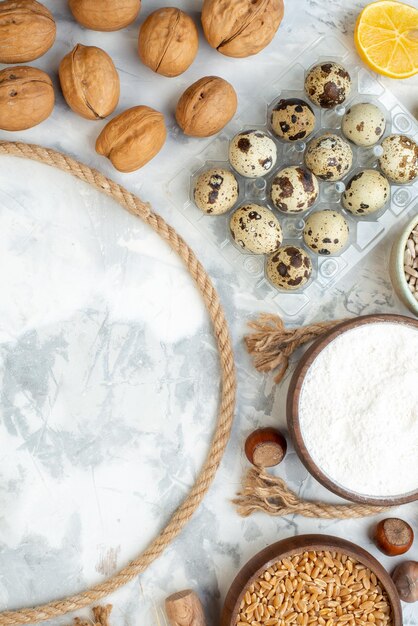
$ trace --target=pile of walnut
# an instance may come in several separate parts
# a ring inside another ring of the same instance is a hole
[[[209,45],[228,57],[245,57],[257,53],[271,42],[283,17],[283,0],[204,0],[201,18],[204,33]],[[101,48],[78,44],[62,60],[59,66],[60,85],[67,104],[75,113],[89,120],[101,120],[113,113],[119,103],[120,85],[118,73],[110,56]],[[156,73],[169,77],[175,77],[185,72],[195,59],[199,44],[198,30],[191,17],[179,9],[171,7],[155,10],[145,20],[139,29],[138,54],[143,63]],[[166,140],[166,127],[163,114],[153,109],[139,105],[122,112],[109,121],[97,138],[95,151],[109,158],[115,168],[123,172],[131,172],[143,166],[159,152]],[[35,0],[0,0],[0,63],[10,64],[25,63],[39,58],[53,46],[56,35],[56,25],[51,11]],[[53,111],[55,99],[53,85],[49,76],[38,68],[21,65],[8,67],[0,71],[0,130],[15,131],[27,129],[44,121]],[[237,98],[234,87],[218,76],[206,76],[189,86],[179,99],[175,113],[177,122],[185,134],[197,137],[207,137],[219,132],[234,116],[237,106]],[[140,12],[141,0],[69,0],[69,7],[75,19],[85,28],[100,31],[116,31],[132,23]]]

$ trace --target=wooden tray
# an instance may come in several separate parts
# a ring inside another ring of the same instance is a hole
[[[301,431],[299,417],[299,399],[303,383],[308,370],[316,358],[325,347],[337,337],[347,331],[367,324],[379,322],[389,322],[412,326],[418,330],[418,321],[402,315],[383,314],[379,315],[369,315],[356,318],[348,321],[344,321],[324,336],[315,341],[302,357],[297,366],[290,382],[287,400],[287,424],[296,451],[301,461],[318,482],[334,493],[348,500],[361,503],[392,506],[418,500],[418,490],[410,493],[388,498],[382,497],[369,497],[346,489],[333,481],[318,467],[310,455],[305,445]]]
[[[306,550],[313,550],[320,551],[325,550],[341,552],[357,560],[374,572],[387,594],[392,610],[393,626],[402,626],[403,622],[401,605],[397,591],[391,577],[385,569],[374,557],[361,547],[338,537],[312,534],[288,538],[268,546],[249,560],[239,572],[233,582],[226,597],[221,618],[221,626],[235,626],[242,598],[248,586],[266,569],[282,558],[295,555]]]

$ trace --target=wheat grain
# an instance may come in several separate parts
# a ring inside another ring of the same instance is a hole
[[[306,551],[306,552],[282,559],[262,573],[243,593],[238,617],[235,626],[388,626],[392,626],[391,608],[387,596],[375,574],[362,564],[347,555],[331,551]]]

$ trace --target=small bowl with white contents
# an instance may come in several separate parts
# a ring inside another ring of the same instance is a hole
[[[401,300],[414,315],[418,316],[418,215],[415,215],[403,230],[401,234],[394,243],[391,252],[389,267],[390,276],[393,287],[396,293]]]
[[[299,458],[314,478],[329,490],[350,501],[385,506],[392,506],[418,500],[418,365],[415,355],[418,350],[418,321],[404,316],[383,314],[360,317],[343,322],[313,344],[302,357],[292,377],[287,398],[287,418],[289,431]]]

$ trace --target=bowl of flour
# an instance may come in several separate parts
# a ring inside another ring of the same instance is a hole
[[[311,474],[323,485],[340,496],[352,501],[371,504],[392,505],[418,500],[418,321],[400,315],[375,315],[360,317],[343,323],[315,342],[302,358],[295,371],[289,389],[287,404],[288,426],[298,455]]]

